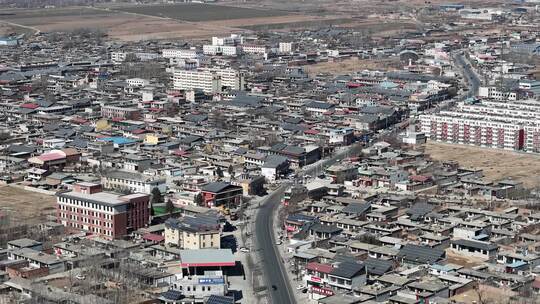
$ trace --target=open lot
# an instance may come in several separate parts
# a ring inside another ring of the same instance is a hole
[[[53,196],[41,194],[24,190],[23,189],[11,186],[0,186],[0,211],[5,212],[9,214],[11,222],[16,222],[30,224],[36,224],[42,222],[42,218],[47,215],[55,214],[56,198]]]
[[[151,16],[144,16],[117,11],[82,7],[76,8],[69,8],[34,10],[0,10],[5,14],[2,21],[10,22],[9,26],[12,27],[17,24],[23,26],[30,27],[43,32],[66,31],[83,28],[100,29],[108,33],[111,37],[123,40],[136,40],[207,37],[232,32],[223,26],[207,26],[203,24],[196,24]]]
[[[154,16],[194,22],[238,19],[249,18],[269,17],[286,15],[287,13],[275,10],[265,10],[228,6],[193,3],[187,3],[183,4],[159,5],[150,5],[120,8],[115,10],[131,13]]]
[[[458,161],[462,167],[473,167],[483,169],[485,177],[489,180],[499,180],[507,177],[511,177],[516,180],[523,182],[525,186],[529,188],[540,186],[540,155],[527,154],[501,150],[462,145],[456,145],[429,141],[425,146],[425,152],[430,155],[435,160],[445,161],[450,160]]]
[[[118,5],[95,7],[75,7],[40,9],[0,9],[0,25],[10,26],[2,32],[9,32],[11,28],[19,29],[16,32],[36,32],[69,31],[82,28],[99,29],[106,31],[110,37],[130,41],[156,39],[198,39],[249,31],[268,30],[280,30],[284,31],[296,28],[308,28],[324,26],[342,26],[363,29],[369,29],[374,35],[414,28],[414,24],[393,20],[382,22],[376,18],[374,20],[363,17],[358,19],[351,19],[352,14],[348,14],[340,12],[319,14],[315,11],[301,12],[296,10],[274,9],[269,6],[261,5],[253,7],[241,7],[222,5],[191,3],[165,5]]]
[[[313,19],[315,17],[302,15],[290,15],[285,12],[279,11],[199,4],[180,4],[176,5],[136,6],[117,6],[109,8],[76,7],[43,9],[38,10],[26,9],[12,9],[0,10],[2,17],[0,24],[4,27],[3,32],[7,32],[19,26],[26,31],[40,31],[44,32],[61,31],[69,31],[82,28],[99,29],[106,31],[109,36],[123,40],[172,39],[176,38],[195,39],[246,31],[239,27],[287,22],[305,22]]]
[[[392,66],[396,64],[397,60],[395,61],[387,59],[383,60],[373,59],[359,59],[355,57],[338,61],[334,61],[322,62],[315,64],[303,66],[309,75],[313,75],[321,73],[326,73],[336,75],[352,73],[361,71],[366,69],[383,70],[393,70]]]

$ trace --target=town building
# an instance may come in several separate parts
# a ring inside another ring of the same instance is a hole
[[[98,185],[83,183],[75,185],[72,191],[66,192],[61,192],[57,194],[57,221],[66,227],[74,229],[83,230],[96,235],[111,239],[123,237],[133,231],[146,226],[150,221],[150,196],[142,193],[124,195],[120,195],[112,193],[99,191]]]

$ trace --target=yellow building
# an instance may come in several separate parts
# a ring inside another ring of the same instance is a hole
[[[144,142],[145,144],[152,145],[156,145],[163,144],[167,142],[168,136],[160,134],[147,134],[145,137]]]
[[[165,223],[165,244],[170,245],[185,249],[209,249],[207,248],[219,249],[220,247],[221,231],[218,219],[213,215],[192,215],[179,218],[170,218]]]

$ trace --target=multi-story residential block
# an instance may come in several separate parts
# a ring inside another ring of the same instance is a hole
[[[291,42],[280,42],[279,45],[279,53],[283,54],[287,54],[292,52],[293,47],[293,43]]]
[[[79,183],[75,185],[73,190],[68,192],[62,192],[57,194],[57,221],[66,227],[83,230],[110,239],[118,238],[124,236],[137,229],[144,227],[150,223],[150,196],[142,193],[124,195],[120,195],[106,192],[102,192],[98,184],[86,183]]]
[[[124,52],[111,52],[111,61],[114,63],[120,63],[126,60],[128,53]]]
[[[455,111],[441,111],[440,113],[420,116],[422,131],[432,140],[461,144],[466,144],[511,150],[519,150],[529,152],[540,152],[540,102],[531,100],[517,100],[512,102],[484,101],[478,104],[460,104]]]
[[[101,115],[105,118],[111,118],[131,120],[135,120],[139,118],[141,114],[141,110],[137,108],[124,107],[118,106],[114,106],[110,105],[108,106],[102,106],[101,109]]]
[[[165,58],[175,58],[190,59],[194,59],[200,56],[201,55],[200,51],[195,48],[192,48],[188,49],[163,49],[162,52],[162,56]]]
[[[134,193],[141,193],[150,194],[153,188],[158,188],[163,194],[166,190],[166,182],[165,178],[151,177],[146,176],[140,173],[122,170],[117,170],[106,173],[102,177],[102,183],[106,189],[111,189],[119,191],[128,191]]]
[[[232,90],[242,90],[244,86],[244,76],[238,71],[231,68],[200,68],[196,70],[175,70],[173,78],[174,84],[174,88],[180,90],[202,89],[205,92],[219,92],[222,87],[227,87]]]
[[[481,97],[499,100],[516,100],[517,98],[517,93],[515,92],[502,92],[496,87],[479,87],[478,92],[478,96]]]
[[[232,34],[228,37],[212,37],[212,45],[217,45],[221,46],[228,45],[234,45],[243,44],[244,40],[242,36],[237,34]]]
[[[233,185],[229,183],[225,182],[212,182],[202,187],[201,189],[203,197],[204,205],[210,207],[224,207],[229,208],[235,206],[239,204],[241,200],[243,191],[241,187]]]
[[[203,53],[204,55],[208,55],[215,56],[213,55],[232,56],[237,56],[239,53],[239,47],[234,45],[223,45],[225,46],[217,45],[203,45]]]
[[[150,83],[150,81],[146,79],[138,78],[130,78],[126,80],[126,83],[131,87],[141,87],[148,86]]]
[[[209,248],[220,249],[220,238],[221,236],[220,225],[217,217],[213,215],[206,215],[201,215],[185,216],[181,218],[169,218],[165,223],[165,243],[185,249],[205,249]]]
[[[242,51],[247,54],[266,54],[268,51],[265,45],[243,45],[242,47]]]

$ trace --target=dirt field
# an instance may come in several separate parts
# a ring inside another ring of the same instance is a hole
[[[524,182],[525,187],[533,188],[540,185],[540,155],[536,155],[512,152],[508,151],[461,145],[454,145],[429,141],[425,146],[425,153],[430,154],[433,159],[442,161],[449,160],[458,161],[461,166],[479,168],[483,169],[486,179],[491,180],[499,180],[507,177],[511,177],[516,180]]]
[[[465,257],[456,253],[451,250],[446,250],[447,258],[448,263],[450,263],[463,266],[464,267],[470,267],[468,268],[474,267],[480,265],[481,265],[485,262],[482,259]]]
[[[301,15],[289,15],[285,12],[266,10],[243,9],[239,8],[197,4],[183,4],[179,5],[165,6],[97,8],[79,7],[36,10],[24,10],[20,9],[0,10],[3,21],[11,24],[1,23],[0,32],[7,32],[18,25],[25,26],[27,31],[31,30],[44,32],[59,31],[68,31],[81,28],[103,29],[113,38],[132,41],[137,40],[184,38],[192,39],[205,38],[217,35],[224,35],[244,31],[239,27],[266,24],[272,24],[286,22],[303,22],[315,19],[326,19],[326,18]]]
[[[8,186],[0,186],[0,211],[7,212],[10,216],[11,222],[18,222],[32,224],[36,224],[40,222],[40,218],[46,215],[50,215],[55,214],[56,197],[27,191],[19,188]]]
[[[200,22],[249,18],[268,17],[287,15],[286,13],[275,10],[265,10],[237,7],[218,5],[214,5],[194,3],[162,5],[150,5],[130,7],[116,9],[124,12],[162,17],[186,21]]]
[[[452,297],[449,299],[454,300],[458,303],[494,303],[492,304],[514,303],[509,301],[511,297],[516,295],[517,293],[504,288],[499,288],[486,285],[480,284],[477,290],[472,289]]]
[[[343,60],[333,62],[333,61],[317,63],[317,64],[303,66],[309,75],[312,75],[320,73],[328,73],[334,75],[346,74],[361,71],[366,69],[383,70],[389,70],[395,62],[391,60],[367,60],[359,59],[355,57]]]

